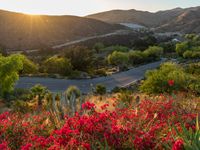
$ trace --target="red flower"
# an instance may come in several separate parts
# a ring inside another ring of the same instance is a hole
[[[95,108],[95,104],[88,102],[84,102],[86,103],[82,104],[82,108],[88,110],[90,110]]]
[[[168,80],[168,84],[169,86],[173,86],[174,84],[174,80]]]
[[[4,142],[0,144],[0,150],[9,150],[8,146],[6,142]]]
[[[90,149],[90,144],[86,143],[83,143],[82,145],[86,150],[90,150],[91,148]]]
[[[172,150],[183,150],[183,140],[181,139],[177,139],[179,140],[176,140],[172,148]]]
[[[103,110],[108,109],[106,108],[110,105],[109,104],[105,104],[101,106],[102,111]]]
[[[25,146],[22,146],[21,150],[30,150],[32,146],[32,144],[28,143],[30,144],[26,144]]]

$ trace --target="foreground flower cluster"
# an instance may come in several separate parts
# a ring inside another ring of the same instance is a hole
[[[84,149],[88,150],[93,149],[135,149],[139,150],[156,149],[166,149],[181,150],[183,147],[183,142],[172,127],[175,126],[181,133],[181,125],[180,121],[184,121],[187,128],[195,129],[195,119],[196,115],[178,112],[175,106],[173,100],[159,100],[155,102],[149,100],[145,100],[136,106],[131,106],[128,108],[118,108],[116,102],[114,111],[107,110],[108,104],[101,106],[102,111],[98,112],[95,110],[96,106],[88,101],[83,106],[83,112],[77,113],[72,117],[66,116],[65,119],[60,122],[61,126],[60,128],[57,127],[52,119],[51,113],[45,112],[35,115],[32,114],[4,113],[0,115],[0,150],[19,149],[23,150],[42,149],[57,150],[64,149]]]

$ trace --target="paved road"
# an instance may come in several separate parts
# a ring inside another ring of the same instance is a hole
[[[57,45],[52,46],[52,49],[57,49],[68,46],[76,44],[87,41],[92,39],[101,38],[107,37],[115,35],[121,35],[130,33],[130,31],[128,30],[117,30],[115,31],[110,33],[99,35],[92,36],[88,37],[84,37],[80,39],[71,41],[68,41],[64,43]],[[29,49],[22,51],[17,51],[13,49],[14,50],[9,49],[11,50],[7,50],[12,54],[13,53],[21,53],[25,51],[28,52],[36,52],[40,49]]]
[[[91,85],[95,86],[95,85],[99,83],[104,84],[107,88],[108,92],[117,86],[120,87],[124,87],[130,85],[130,84],[142,79],[143,78],[146,71],[157,67],[165,60],[161,60],[163,61],[160,61],[152,63],[135,68],[131,69],[131,70],[115,74],[106,77],[102,77],[91,79],[74,80],[60,79],[47,78],[31,77],[21,77],[16,86],[16,88],[29,88],[35,85],[36,84],[41,84],[47,87],[48,87],[49,90],[53,92],[62,92],[66,90],[70,85],[74,85],[78,87],[83,93],[87,93],[91,91]]]

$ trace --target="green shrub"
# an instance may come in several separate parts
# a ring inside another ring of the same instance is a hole
[[[107,94],[106,93],[106,87],[105,86],[101,84],[97,84],[96,86],[95,93],[101,95]]]
[[[183,57],[187,59],[192,58],[193,58],[193,52],[189,50],[188,50],[183,53]]]
[[[190,48],[189,45],[190,44],[186,41],[187,42],[184,42],[176,44],[176,52],[179,56],[183,56],[183,53]]]
[[[73,93],[76,98],[80,97],[81,93],[81,91],[77,88],[79,87],[73,86],[69,86],[65,92],[66,95],[68,99],[70,99]]]
[[[188,65],[185,67],[185,71],[190,74],[196,75],[200,75],[200,62],[198,63],[192,63]]]
[[[21,74],[34,74],[38,72],[38,66],[33,62],[26,57],[24,55],[23,62],[23,68],[21,72]]]
[[[152,93],[158,93],[171,92],[174,90],[182,90],[188,87],[188,78],[189,78],[181,67],[174,63],[169,62],[161,65],[160,69],[153,70],[146,73],[146,79],[142,84],[140,88],[141,91],[151,94]],[[172,80],[174,81],[174,85],[169,85],[168,81]]]
[[[114,51],[113,53],[109,55],[107,59],[108,59],[108,63],[112,65],[119,66],[121,69],[127,66],[128,64],[129,59],[128,54],[128,53]]]
[[[193,59],[200,58],[200,51],[194,51],[188,50],[183,53],[183,57],[187,59]]]
[[[99,53],[104,47],[104,44],[99,42],[97,43],[95,43],[94,48],[94,50],[97,52],[95,53]]]
[[[68,59],[56,56],[52,56],[54,57],[51,57],[44,61],[46,62],[43,63],[43,67],[45,71],[45,72],[54,74],[69,75],[72,70],[72,66],[70,60]]]
[[[163,53],[163,48],[158,46],[150,46],[149,48],[144,51],[144,54],[148,57],[152,58],[153,59],[160,58]]]
[[[146,56],[143,52],[139,51],[133,51],[133,50],[129,52],[129,60],[130,64],[134,65],[139,64],[140,64],[146,61]]]

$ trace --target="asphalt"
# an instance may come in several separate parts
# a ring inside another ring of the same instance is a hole
[[[148,70],[154,69],[158,67],[163,61],[163,60],[157,62],[151,63],[134,68],[127,71],[114,74],[106,77],[102,77],[91,79],[82,79],[78,80],[64,79],[45,78],[37,77],[20,77],[20,78],[16,85],[16,88],[20,88],[25,89],[30,88],[36,84],[40,84],[47,87],[50,91],[55,92],[64,92],[70,85],[74,85],[78,87],[83,93],[87,93],[91,92],[93,86],[94,88],[98,83],[105,85],[108,91],[111,91],[113,88],[118,87],[125,87],[144,78],[145,72]]]

